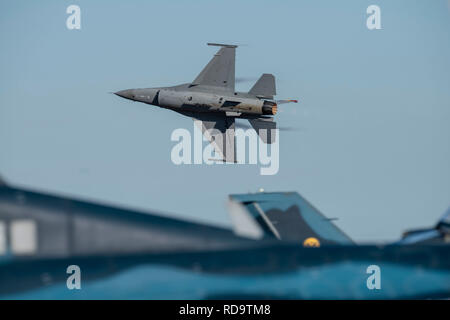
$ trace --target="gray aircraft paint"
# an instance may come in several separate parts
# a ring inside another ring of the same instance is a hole
[[[223,156],[223,160],[229,162],[236,162],[234,126],[235,118],[247,119],[265,143],[273,143],[276,135],[269,129],[276,129],[276,123],[272,120],[277,111],[277,103],[273,99],[276,93],[275,78],[272,74],[263,74],[248,93],[242,92],[235,92],[235,50],[237,46],[232,45],[208,43],[208,45],[221,46],[219,50],[192,83],[187,83],[169,87],[130,89],[118,91],[115,94],[121,97],[175,111],[181,114],[203,122],[202,129],[203,134],[213,143],[216,150]],[[222,137],[222,143],[215,144],[216,136],[220,133]],[[265,132],[261,134],[262,130],[270,130]],[[208,131],[213,134],[204,134]],[[216,130],[216,135],[212,130]]]

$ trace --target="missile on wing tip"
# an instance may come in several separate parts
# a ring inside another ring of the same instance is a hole
[[[236,48],[239,46],[237,45],[231,44],[215,43],[207,43],[208,46],[218,46],[232,48]]]

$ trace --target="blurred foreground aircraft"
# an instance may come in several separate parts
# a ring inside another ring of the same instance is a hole
[[[411,240],[414,245],[356,245],[337,227],[297,193],[286,192],[231,195],[229,206],[233,226],[232,230],[136,211],[103,205],[14,188],[0,181],[0,298],[7,299],[195,299],[218,298],[363,299],[398,298],[450,298],[450,247],[448,243],[448,213],[440,222],[437,229],[440,235],[432,245]],[[81,290],[69,290],[66,284],[68,266],[79,266],[81,273]],[[367,285],[367,268],[374,265],[381,267],[381,289],[369,289]]]

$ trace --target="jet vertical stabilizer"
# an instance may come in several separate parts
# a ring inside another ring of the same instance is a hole
[[[276,90],[275,79],[274,75],[270,74],[263,74],[258,80],[252,88],[250,89],[249,94],[251,94],[264,99],[273,99],[276,94]]]
[[[230,195],[230,200],[241,204],[246,208],[250,215],[262,228],[266,236],[275,238],[282,241],[299,242],[305,246],[337,245],[342,244],[353,244],[353,241],[327,218],[299,194],[295,192],[282,192],[266,193],[262,193]],[[236,218],[232,221],[238,221]],[[235,229],[239,227],[235,225]]]

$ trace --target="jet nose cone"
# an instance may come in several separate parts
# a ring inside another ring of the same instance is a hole
[[[134,96],[133,90],[132,89],[128,89],[126,90],[122,90],[114,93],[114,94],[123,98],[124,98],[128,99],[133,100]]]

